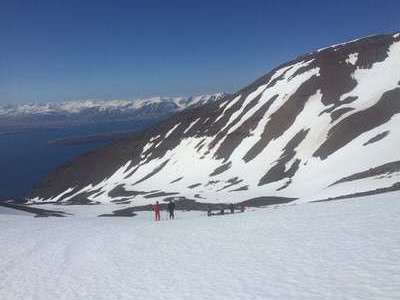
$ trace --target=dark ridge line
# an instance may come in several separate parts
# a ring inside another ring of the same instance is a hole
[[[208,181],[208,183],[204,186],[214,185],[220,182],[220,180],[212,180]]]
[[[277,197],[274,196],[268,196],[264,197],[258,197],[249,199],[242,202],[245,206],[256,207],[273,205],[280,204],[284,204],[292,202],[298,199],[298,198]]]
[[[198,149],[201,145],[202,147],[202,145],[206,139],[204,138],[202,139],[195,145],[194,150],[195,148],[198,152],[199,150]]]
[[[379,134],[378,134],[372,138],[367,141],[367,142],[363,144],[363,146],[367,146],[368,145],[376,142],[386,137],[390,132],[389,130],[383,132]]]
[[[368,196],[381,194],[400,190],[400,182],[395,182],[392,186],[384,188],[379,188],[377,189],[364,192],[360,192],[356,193],[343,195],[335,197],[319,200],[311,201],[310,203],[326,202],[330,201],[334,201],[352,198],[355,198]]]
[[[110,200],[110,202],[118,204],[122,203],[126,204],[123,202],[130,202],[128,203],[132,202],[130,198],[121,198],[123,199]]]
[[[40,209],[35,207],[22,205],[18,204],[19,205],[15,204],[0,202],[0,206],[13,209],[27,212],[36,215],[33,217],[64,217],[67,215],[72,215],[63,211],[54,210]]]
[[[332,123],[341,117],[341,116],[350,111],[353,111],[354,109],[355,108],[348,107],[344,107],[333,111],[331,114],[331,123]]]
[[[390,175],[391,174],[396,172],[400,172],[400,161],[394,161],[379,166],[377,167],[368,169],[368,170],[353,174],[349,176],[342,178],[328,186],[328,187],[345,182],[348,182],[366,178],[386,174]]]
[[[126,179],[130,177],[139,169],[141,165],[139,163],[133,170],[124,177],[124,179]],[[129,168],[128,169],[129,171]]]
[[[234,192],[248,190],[249,188],[249,186],[247,185],[245,185],[243,186],[233,190],[228,191],[230,192]]]
[[[152,198],[156,198],[166,196],[178,195],[180,193],[174,192],[159,192],[157,193],[146,195],[143,197],[147,199]]]
[[[351,96],[347,97],[343,100],[332,104],[331,103],[332,107],[327,108],[320,112],[319,115],[320,116],[325,113],[331,113],[335,110],[344,105],[349,104],[357,100],[358,98],[358,96]]]
[[[286,189],[292,182],[292,181],[290,178],[285,184],[277,189],[276,190],[276,191],[280,191]]]
[[[137,185],[137,184],[142,182],[150,178],[162,170],[169,161],[169,159],[162,163],[158,166],[152,171],[142,178],[131,185]]]
[[[231,168],[232,164],[233,163],[229,162],[227,163],[226,163],[218,167],[210,174],[208,175],[211,177],[218,175],[226,171]]]
[[[201,183],[197,183],[195,184],[189,185],[188,188],[193,189],[194,188],[203,185]]]
[[[203,148],[205,144],[201,144],[199,148],[198,146],[197,152],[200,152],[202,148]]]
[[[183,179],[185,177],[180,177],[170,182],[170,184],[176,183],[177,182]]]
[[[244,179],[238,179],[240,178],[236,176],[236,177],[231,178],[228,180],[226,181],[230,184],[226,185],[218,190],[217,191],[217,192],[221,191],[238,184],[244,181],[242,180]]]

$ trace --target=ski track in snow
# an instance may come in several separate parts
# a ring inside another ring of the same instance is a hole
[[[84,214],[93,210],[83,206],[64,207],[67,210],[84,213],[72,218],[32,218],[8,215],[0,215],[1,232],[0,237],[0,299],[254,299],[400,299],[400,264],[400,238],[398,231],[400,224],[400,210],[399,193],[389,193],[384,195],[350,200],[275,207],[254,210],[241,214],[207,218],[200,212],[178,212],[176,221],[153,222],[149,213],[141,213],[135,218],[96,218]],[[94,210],[99,210],[107,206],[100,205]]]

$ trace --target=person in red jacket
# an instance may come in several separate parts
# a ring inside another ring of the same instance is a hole
[[[160,205],[158,201],[157,201],[155,205],[153,205],[153,210],[155,215],[155,219],[156,221],[160,221]]]

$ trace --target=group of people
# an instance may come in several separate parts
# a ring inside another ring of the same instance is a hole
[[[155,216],[155,220],[159,222],[161,218],[160,217],[161,205],[160,207],[159,201],[155,201],[157,202],[153,205],[153,209],[152,207]],[[167,208],[169,212],[169,219],[174,219],[175,217],[175,203],[172,199],[168,204]]]
[[[160,215],[161,207],[159,201],[155,201],[157,202],[152,206],[153,213],[154,211],[155,221],[160,221],[161,217]],[[176,206],[174,201],[170,200],[167,206],[167,209],[169,213],[169,218],[170,220],[175,218],[175,210]],[[224,215],[225,211],[224,207],[221,207],[218,213],[213,213],[211,206],[209,205],[207,208],[207,214],[208,216],[217,215]],[[232,215],[233,213],[234,215],[236,207],[235,206],[232,202],[229,206],[229,210]],[[244,212],[245,211],[245,207],[243,203],[240,203],[239,208],[240,212]]]
[[[209,205],[207,209],[207,214],[208,216],[219,215],[223,215],[225,214],[225,210],[224,207],[221,207],[218,213],[213,213],[211,206]],[[229,210],[231,214],[234,214],[235,212],[235,206],[232,202],[229,206]],[[240,203],[239,209],[241,213],[245,211],[245,207],[243,203]]]

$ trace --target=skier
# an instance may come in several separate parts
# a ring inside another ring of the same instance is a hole
[[[234,214],[234,205],[232,202],[229,207],[230,209],[230,213],[233,214]]]
[[[243,212],[245,211],[245,208],[244,203],[241,203],[240,206],[240,211]]]
[[[174,219],[175,215],[174,216],[175,204],[173,200],[172,200],[168,203],[169,217],[170,219]]]
[[[153,205],[153,209],[155,216],[155,221],[160,221],[160,205],[158,201],[157,200],[155,205]]]

